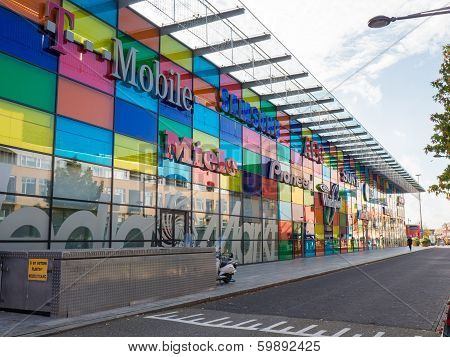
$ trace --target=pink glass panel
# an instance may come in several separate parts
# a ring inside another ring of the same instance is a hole
[[[109,78],[109,74],[111,73],[111,61],[101,60],[97,54],[83,50],[82,47],[72,43],[67,43],[65,46],[68,54],[60,56],[59,70],[60,74],[105,92],[112,95],[114,94],[115,81]]]
[[[219,174],[204,170],[197,168],[193,168],[193,183],[205,186],[212,187],[219,187]]]
[[[261,135],[258,133],[245,127],[243,127],[243,146],[244,148],[254,152],[260,154],[261,146]]]
[[[223,73],[220,77],[220,87],[222,88],[226,88],[229,92],[231,94],[235,94],[238,98],[242,99],[242,91],[241,84],[237,81],[228,75],[224,74]]]
[[[267,138],[263,136],[262,139],[262,155],[270,158],[274,160],[277,160],[277,145],[275,141]]]

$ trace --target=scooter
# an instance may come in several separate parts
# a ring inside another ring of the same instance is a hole
[[[234,281],[232,276],[236,273],[237,269],[238,261],[233,259],[233,254],[231,253],[227,256],[217,252],[216,256],[216,260],[217,280],[226,284],[232,281]]]

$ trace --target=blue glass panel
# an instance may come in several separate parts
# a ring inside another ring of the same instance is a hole
[[[240,146],[242,146],[242,125],[237,122],[222,115],[220,117],[220,138],[230,143]]]
[[[178,122],[188,126],[192,126],[192,115],[191,111],[183,110],[182,110],[177,107],[167,104],[162,101],[160,101],[159,111],[160,115],[164,116]]]
[[[194,57],[194,74],[215,87],[219,88],[220,84],[220,74],[218,68],[206,59],[202,57]]]
[[[199,104],[194,104],[194,128],[200,130],[216,137],[220,136],[219,135],[219,114],[216,112]]]
[[[243,192],[249,195],[261,195],[262,185],[262,177],[258,175],[246,172],[242,172],[242,174]]]
[[[141,108],[116,98],[115,111],[115,132],[116,132],[150,142],[157,142],[157,115]]]
[[[186,182],[191,182],[191,167],[187,165],[180,164],[171,160],[165,159],[159,159],[158,176]]]
[[[83,123],[75,121],[62,117],[58,117],[56,127],[55,155],[72,159],[89,162],[102,165],[112,166],[112,143],[113,137],[112,132]]]
[[[242,168],[243,160],[242,149],[241,147],[227,142],[221,139],[220,143],[220,147],[224,152],[225,159],[232,158],[235,160],[240,170]]]
[[[148,93],[140,90],[135,87],[127,85],[121,81],[116,81],[116,96],[133,104],[137,105],[153,112],[157,112],[158,108],[158,100],[154,98]]]
[[[315,142],[320,143],[322,143],[322,138],[317,134],[312,134],[312,138]]]
[[[299,153],[301,153],[303,149],[303,143],[302,139],[300,135],[291,133],[291,149]]]
[[[54,54],[47,50],[50,44],[49,38],[43,34],[40,26],[4,8],[0,7],[0,51],[2,51],[39,66],[55,72],[57,68],[58,57]]]
[[[116,0],[71,0],[71,2],[87,10],[96,16],[110,24],[116,27],[117,23],[117,4]]]
[[[288,221],[292,220],[292,216],[291,203],[287,202],[280,201],[278,202],[279,212],[279,219]]]
[[[325,165],[324,164],[322,168],[323,174],[323,178],[326,180],[330,180],[331,178],[331,172],[330,168]]]

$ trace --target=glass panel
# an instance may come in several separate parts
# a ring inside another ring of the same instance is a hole
[[[240,147],[242,146],[242,125],[237,122],[222,115],[220,117],[220,138],[232,144],[236,145]]]
[[[209,135],[197,130],[193,130],[193,141],[196,142],[200,142],[203,152],[210,151],[214,151],[218,149],[220,144],[219,143],[219,139],[216,137]]]
[[[241,146],[235,145],[221,139],[220,144],[220,149],[224,151],[224,155],[226,159],[231,158],[235,160],[239,169],[242,169],[243,159],[242,154],[242,150]]]
[[[55,158],[54,189],[53,194],[55,198],[62,198],[98,202],[111,202],[111,168],[96,166],[71,160]]]
[[[53,132],[54,118],[52,115],[5,101],[0,100],[0,126],[2,129],[0,132],[0,144],[51,154],[53,150]]]
[[[245,218],[243,226],[243,242],[242,246],[243,248],[244,264],[258,263],[262,261],[262,252],[263,248],[262,235],[262,221],[258,219],[251,219]]]
[[[263,217],[264,218],[277,219],[278,213],[278,201],[264,198],[262,199]]]
[[[274,180],[271,180],[266,178],[262,178],[262,196],[269,199],[274,200],[278,200],[278,182]]]
[[[165,36],[161,36],[161,47],[160,51],[162,55],[168,58],[182,67],[191,72],[192,72],[192,51],[190,50],[179,42],[168,35],[163,35]]]
[[[217,89],[213,86],[202,80],[200,78],[194,77],[193,88],[193,92],[196,102],[212,110],[217,111],[219,106],[218,97],[219,97],[218,93],[219,93]]]
[[[51,157],[30,152],[0,146],[0,192],[14,193],[34,195],[48,197],[51,187]]]
[[[95,249],[106,248],[109,246],[108,239],[108,234],[110,210],[109,205],[100,203],[91,203],[57,200],[53,200],[52,221],[55,234],[54,240],[61,242],[52,244],[52,248],[57,249]]]
[[[130,9],[124,7],[119,10],[119,29],[142,43],[155,51],[159,51],[159,30],[147,21]]]
[[[216,112],[207,108],[202,105],[198,104],[194,104],[194,111],[193,124],[194,128],[211,135],[215,137],[219,137],[219,114]]]
[[[235,216],[231,216],[221,215],[221,251],[224,251],[228,253],[233,253],[234,257],[239,260],[237,261],[243,262],[242,239],[242,218]]]
[[[195,211],[209,213],[219,213],[219,190],[209,187],[198,185],[193,185],[193,210]]]
[[[110,96],[67,79],[60,77],[58,84],[58,114],[85,122],[93,125],[112,130],[113,126],[114,108],[114,99]]]
[[[18,1],[4,0],[0,0],[1,5],[11,9],[15,12],[35,22],[43,23],[45,18],[46,5],[49,0],[22,0]]]
[[[278,183],[279,191],[279,200],[282,201],[287,202],[291,202],[291,193],[292,195],[291,189],[292,191],[291,186],[283,183]]]
[[[251,107],[255,107],[259,109],[261,108],[260,98],[256,93],[249,89],[243,89],[242,92],[242,96],[244,101],[245,101],[251,105]]]
[[[105,24],[104,22],[92,16],[87,12],[72,4],[68,1],[64,0],[63,3],[64,8],[71,12],[75,15],[75,26],[74,30],[75,36],[75,41],[83,44],[86,39],[94,43],[94,50],[101,52],[105,49],[113,53],[113,47],[112,40],[115,36],[116,32],[114,28]],[[65,28],[69,29],[67,18],[65,24]]]
[[[61,55],[59,63],[59,73],[72,79],[100,90],[114,96],[115,80],[110,75],[112,72],[112,62],[108,61],[102,61],[98,59],[98,54],[91,52],[85,51],[83,47],[77,44],[69,42],[65,44],[66,55]]]
[[[242,178],[243,192],[248,194],[251,195],[256,195],[261,196],[262,184],[262,177],[258,175],[250,173],[244,172],[243,171]]]
[[[273,261],[278,260],[278,225],[276,220],[264,219],[263,222],[264,227],[263,228],[263,261]]]
[[[114,169],[114,183],[113,202],[117,204],[152,207],[156,206],[156,177],[138,172]]]
[[[194,74],[215,87],[220,87],[220,82],[219,69],[213,64],[203,57],[198,56],[194,58]],[[195,89],[195,83],[194,86]]]
[[[213,214],[197,213],[193,213],[193,247],[214,247],[219,248],[220,244],[220,219],[219,215]]]
[[[115,137],[115,144],[114,153],[115,157],[114,162],[114,166],[118,168],[133,171],[140,172],[151,175],[156,175],[157,171],[157,145],[141,141],[116,134]]]
[[[242,201],[242,194],[224,190],[221,190],[221,214],[241,215]]]
[[[278,201],[279,207],[279,219],[282,220],[292,220],[291,203],[289,202]]]
[[[226,74],[221,74],[220,79],[220,87],[223,88],[227,89],[229,91],[230,95],[233,94],[237,96],[240,100],[242,97],[242,93],[241,84],[236,80],[230,76]]]
[[[26,241],[43,241],[42,243],[32,247],[36,249],[47,249],[47,241],[49,237],[49,221],[48,210],[49,204],[47,199],[8,195],[10,196],[0,195],[0,249],[20,249],[22,250],[28,247],[23,243],[15,244],[6,246],[2,241],[11,241],[15,242]]]
[[[0,85],[0,96],[4,98],[8,99],[43,110],[50,112],[54,112],[56,89],[56,75],[47,71],[0,53]]]
[[[113,206],[112,217],[112,248],[120,249],[121,248],[144,248],[155,247],[158,243],[157,238],[156,209],[121,206]]]
[[[244,148],[243,153],[243,169],[244,171],[256,174],[261,175],[261,155],[255,153]]]
[[[107,22],[113,26],[117,26],[117,4],[116,0],[72,0],[72,2],[78,5],[87,10],[96,16]]]
[[[262,141],[262,155],[263,155],[273,160],[277,160],[277,143],[274,141],[263,136],[261,137]]]
[[[79,122],[74,121],[63,117],[57,117],[55,151],[55,155],[107,166],[111,166],[112,162],[112,132]]]
[[[180,210],[191,210],[191,184],[187,182],[173,179],[165,178],[159,178],[158,197],[158,207],[163,208],[173,209]]]
[[[261,217],[261,198],[256,196],[248,196],[244,195],[244,200],[243,215],[247,217]]]
[[[115,112],[115,124],[114,131],[118,133],[133,137],[139,139],[150,142],[157,143],[157,115],[154,113],[119,99],[116,99]]]
[[[238,172],[234,177],[232,176],[221,174],[220,182],[220,186],[222,189],[231,190],[237,192],[242,192],[243,187],[242,182],[242,173]]]
[[[243,136],[242,145],[244,149],[250,150],[255,153],[260,154],[261,150],[261,135],[258,133],[252,130],[245,127],[243,127]]]

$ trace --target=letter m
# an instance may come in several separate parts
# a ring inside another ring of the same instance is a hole
[[[136,80],[136,54],[139,52],[133,47],[128,50],[126,62],[123,49],[122,41],[116,38],[113,38],[114,44],[113,71],[111,75],[115,78],[123,81],[133,86],[138,87]]]
[[[192,139],[186,138],[182,138],[180,141],[178,137],[175,133],[165,130],[164,132],[165,138],[165,150],[164,157],[168,159],[174,159],[179,162],[184,164],[191,165],[193,164],[192,157]]]

